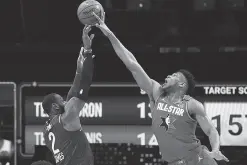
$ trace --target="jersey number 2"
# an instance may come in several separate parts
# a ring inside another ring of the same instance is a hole
[[[54,133],[51,132],[50,131],[48,136],[50,141],[52,141],[52,150],[54,154],[55,155],[61,151],[58,149],[54,149],[55,143],[55,139],[56,141]]]

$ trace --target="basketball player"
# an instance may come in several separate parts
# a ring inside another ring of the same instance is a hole
[[[152,118],[152,128],[158,142],[160,151],[162,155],[162,159],[170,165],[215,165],[217,164],[214,159],[229,161],[219,150],[219,134],[208,118],[203,107],[202,103],[189,96],[195,86],[194,79],[191,73],[185,70],[180,70],[166,77],[164,84],[160,84],[149,77],[138,63],[136,59],[131,52],[127,50],[106,25],[96,14],[93,15],[99,20],[96,25],[109,39],[117,55],[131,72],[139,87],[147,93],[150,99]],[[209,138],[212,149],[211,153],[205,148],[207,147],[201,145],[199,140],[196,138],[195,133],[197,122],[198,122],[202,129]]]
[[[52,152],[54,156],[57,165],[93,165],[93,155],[88,141],[82,129],[80,122],[79,113],[82,109],[85,103],[88,98],[88,94],[90,86],[92,82],[94,64],[93,63],[92,51],[91,46],[92,40],[94,36],[93,33],[89,38],[88,34],[91,29],[91,26],[85,26],[82,37],[84,48],[82,46],[79,57],[77,61],[77,68],[76,73],[73,84],[67,96],[66,103],[60,95],[53,93],[46,96],[45,97],[42,104],[44,111],[49,115],[49,119],[45,125],[44,134],[45,141],[46,145]]]

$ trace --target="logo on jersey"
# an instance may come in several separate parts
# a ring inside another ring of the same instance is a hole
[[[169,105],[165,103],[159,102],[157,105],[157,110],[159,110],[171,113],[175,115],[182,116],[183,116],[184,112],[184,109],[171,105]]]
[[[176,119],[172,116],[171,117],[168,113],[167,117],[164,118],[162,117],[161,116],[162,122],[160,125],[160,127],[164,126],[165,127],[165,131],[167,131],[169,129],[176,129],[173,124]]]
[[[64,160],[64,156],[63,152],[59,152],[58,154],[54,155],[54,156],[56,163],[58,163]]]
[[[198,156],[199,163],[202,159],[204,158],[200,157],[199,153]]]
[[[178,165],[182,165],[186,163],[185,162],[184,160],[180,160],[176,163],[178,163]]]
[[[52,127],[51,123],[50,125],[49,123],[46,127],[46,130],[49,131],[50,131],[50,130]]]

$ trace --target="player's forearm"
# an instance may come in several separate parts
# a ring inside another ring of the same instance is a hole
[[[134,69],[133,63],[137,61],[133,54],[127,49],[124,46],[111,31],[108,35],[108,37],[110,41],[111,42],[114,49],[119,58],[121,59],[128,69]]]
[[[133,54],[124,47],[123,45],[112,32],[109,32],[107,36],[112,44],[115,51],[118,56],[123,62],[130,71],[131,72],[139,87],[145,91],[149,94],[152,93],[152,81],[150,78],[139,64]]]
[[[74,97],[77,97],[81,99],[85,99],[86,100],[88,95],[89,89],[92,82],[93,72],[94,68],[94,64],[93,60],[92,55],[88,55],[86,59],[84,60],[83,65],[81,68],[77,68],[75,77],[73,83],[72,87],[71,87],[69,92],[67,96],[67,102],[70,98]]]
[[[79,90],[80,82],[81,78],[81,74],[77,72],[76,73],[76,74],[74,78],[73,83],[68,93],[67,97],[66,101],[67,99],[67,101],[71,99],[76,92],[77,91]]]
[[[210,143],[212,150],[212,151],[219,150],[220,144],[220,140],[218,132],[215,128],[211,128],[209,135],[208,135]]]

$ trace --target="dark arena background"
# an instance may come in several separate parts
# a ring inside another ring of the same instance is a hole
[[[229,163],[219,161],[218,165],[247,165],[247,38],[247,0],[99,0],[106,12],[106,23],[126,47],[133,53],[150,77],[162,83],[166,76],[182,68],[187,69],[193,73],[198,83],[194,96],[204,104],[207,114],[217,129],[220,135],[222,153],[230,159]],[[56,92],[66,96],[74,77],[77,57],[82,43],[81,38],[83,26],[79,23],[76,13],[78,7],[82,0],[0,0],[0,81],[0,165],[28,165],[37,160],[48,160],[54,164],[52,155],[45,146],[42,130],[42,126],[47,118],[41,106],[42,97],[50,92]],[[130,73],[116,55],[108,39],[97,29],[93,27],[92,31],[96,36],[93,41],[92,51],[96,56],[95,60],[94,83],[91,88],[89,96],[90,100],[81,111],[80,115],[84,130],[94,152],[95,165],[165,165],[161,161],[156,139],[151,130],[151,117],[149,109],[148,97],[136,84]],[[202,131],[199,126],[196,133],[203,144],[210,148],[208,137]]]

